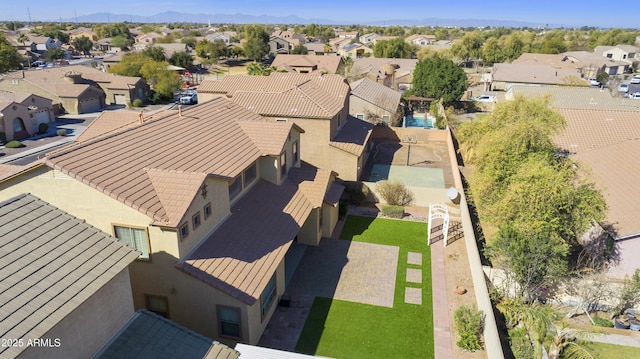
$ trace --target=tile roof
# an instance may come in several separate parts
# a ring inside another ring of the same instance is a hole
[[[264,123],[271,122],[266,119],[262,121],[243,121],[238,123],[245,133],[247,133],[252,140],[264,155],[279,155],[282,151],[284,145],[288,138],[292,127],[295,127],[299,132],[304,133],[303,130],[292,122],[287,122],[286,125],[276,126],[265,126]]]
[[[640,223],[636,220],[640,215],[640,211],[637,204],[640,203],[640,183],[637,179],[640,175],[640,116],[640,112],[561,109],[555,110],[564,116],[567,122],[567,128],[555,138],[556,143],[571,154],[571,158],[590,167],[597,186],[602,191],[609,206],[607,220],[615,226],[617,238],[633,235],[640,233]]]
[[[388,64],[395,65],[396,71],[398,73],[413,73],[414,70],[418,61],[417,59],[376,58],[370,57],[368,58],[357,58],[353,60],[353,66],[352,68],[360,74],[369,74],[374,77],[377,76],[384,77],[385,73],[384,66]]]
[[[116,111],[108,111],[103,111],[103,112],[87,126],[85,130],[74,140],[77,142],[84,142],[127,127],[134,127],[140,125],[140,112],[134,111],[124,111],[120,110]],[[148,116],[147,114],[143,114],[143,116]]]
[[[334,137],[329,145],[353,154],[357,156],[361,155],[365,148],[364,144],[367,143],[373,129],[373,124],[356,118],[352,116],[349,116],[346,123],[342,128],[338,134]]]
[[[555,141],[561,148],[571,153],[582,153],[609,146],[625,141],[640,138],[640,112],[622,111],[617,111],[562,109],[556,109],[557,112],[563,115],[567,123],[567,127],[563,132],[556,136]]]
[[[204,240],[200,246],[183,261],[177,264],[178,268],[249,305],[256,302],[313,208],[318,206],[312,202],[320,198],[320,206],[329,183],[330,172],[325,170],[304,168],[291,168],[288,177],[280,186],[261,180],[242,198],[232,207],[231,214],[210,237]]]
[[[140,254],[107,234],[60,210],[30,194],[24,194],[0,203],[0,267],[2,271],[0,277],[0,333],[3,338],[30,339],[40,338],[129,265]],[[26,348],[1,346],[0,357],[15,357]]]
[[[577,70],[563,69],[558,69],[548,65],[528,64],[515,64],[499,63],[493,65],[493,82],[500,82],[524,83],[539,84],[552,84],[561,85],[566,83],[566,77],[573,77],[582,78]]]
[[[0,164],[0,182],[4,181],[16,175],[18,175],[31,169],[43,165],[46,159],[42,158],[25,165]]]
[[[254,139],[239,124],[244,121],[263,121],[261,117],[223,98],[219,98],[183,109],[181,117],[178,111],[168,111],[160,113],[138,126],[122,128],[107,135],[50,154],[47,159],[48,165],[148,215],[161,225],[170,225],[180,220],[174,206],[165,208],[167,196],[172,197],[175,193],[159,194],[171,186],[164,186],[161,171],[171,171],[184,174],[172,177],[177,187],[184,180],[193,185],[192,174],[203,174],[225,178],[233,178],[261,156],[265,148],[269,149],[273,144],[261,137]],[[280,128],[291,128],[291,123],[272,122],[261,122],[265,133],[281,133]]]
[[[122,330],[95,355],[94,359],[113,359],[128,358],[132,359],[157,358],[162,357],[180,359],[235,359],[239,358],[239,352],[225,345],[197,333],[169,320],[146,310],[138,310],[132,317]]]
[[[279,69],[291,70],[300,67],[306,67],[317,66],[316,72],[326,71],[329,73],[336,74],[342,62],[342,57],[338,56],[301,55],[289,54],[278,54],[271,65]],[[320,44],[323,46],[321,52],[324,48],[324,44]]]
[[[345,98],[349,92],[348,84],[342,76],[330,74],[325,75],[288,73],[273,72],[270,76],[254,76],[234,75],[226,76],[220,81],[205,81],[197,88],[200,93],[214,93],[225,94],[238,104],[264,116],[276,117],[323,118],[333,118],[343,107]]]
[[[338,204],[343,193],[345,189],[345,186],[336,182],[332,182],[324,197],[324,202],[330,204],[334,206]]]
[[[535,98],[550,95],[551,105],[556,108],[599,110],[636,111],[640,111],[640,101],[629,99],[613,98],[608,90],[591,87],[553,86],[535,86],[519,85],[515,84],[507,92],[505,97],[512,100],[515,96],[522,95],[528,98]]]
[[[396,113],[402,95],[399,92],[380,84],[367,78],[363,78],[350,84],[351,88],[351,95],[358,97],[383,109],[392,113]]]

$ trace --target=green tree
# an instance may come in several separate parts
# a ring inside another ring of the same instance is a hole
[[[308,49],[302,44],[298,44],[292,49],[291,53],[294,54],[299,54],[304,55],[308,54]]]
[[[132,45],[133,44],[133,40],[123,35],[117,35],[111,39],[111,44],[113,47],[124,48],[125,48]]]
[[[479,31],[473,31],[464,35],[461,40],[454,43],[451,49],[454,56],[464,61],[470,61],[480,59],[482,52],[483,38]]]
[[[22,58],[18,53],[16,48],[8,41],[4,35],[0,33],[0,73],[4,73],[10,70],[18,69],[22,67],[24,62]]]
[[[122,36],[127,39],[131,39],[131,34],[127,25],[123,23],[114,23],[112,24],[99,24],[94,26],[93,30],[98,38],[113,38],[118,36]]]
[[[155,92],[154,101],[163,100],[169,100],[173,98],[173,94],[182,87],[183,84],[178,75],[173,71],[166,70],[168,63],[155,61],[147,58],[140,70],[140,74],[148,82]]]
[[[373,48],[374,57],[379,58],[408,58],[415,54],[416,52],[415,48],[410,44],[406,42],[403,38],[395,38],[390,40],[384,40],[376,42]]]
[[[26,34],[22,33],[20,33],[17,37],[17,42],[21,43],[27,52],[27,63],[28,67],[31,67],[31,54],[30,49],[27,49],[26,46],[26,42],[28,42],[30,40]]]
[[[509,292],[513,291],[526,301],[534,300],[542,295],[545,289],[549,288],[564,278],[568,271],[567,257],[569,250],[568,245],[559,237],[550,233],[540,232],[529,233],[517,230],[513,225],[506,223],[501,226],[496,235],[485,247],[485,254],[493,263],[506,271],[507,277],[512,279],[514,283],[507,283]]]
[[[184,68],[188,69],[189,68],[193,66],[193,58],[191,55],[184,51],[179,51],[181,52],[174,52],[168,60],[170,64]]]
[[[444,103],[448,104],[453,102],[459,100],[468,88],[468,84],[466,75],[462,69],[450,60],[438,56],[419,61],[416,65],[414,72],[412,84],[412,90],[415,95],[434,98],[436,100],[443,99]]]
[[[151,60],[150,58],[141,53],[135,53],[131,52],[124,55],[122,61],[113,65],[109,68],[109,72],[117,74],[124,76],[139,77],[141,76],[141,68],[146,62]]]
[[[88,37],[84,36],[83,36],[73,40],[72,44],[76,51],[80,51],[81,52],[85,55],[89,54],[89,53],[93,47],[93,43]]]
[[[502,46],[502,50],[505,56],[507,61],[512,61],[520,57],[523,52],[525,52],[525,44],[520,34],[515,32],[509,35],[504,38],[504,42]]]
[[[255,24],[257,25],[246,25],[244,28],[244,34],[246,41],[243,46],[244,52],[247,57],[255,61],[261,60],[263,58],[269,53],[269,35],[263,26]]]
[[[58,60],[66,58],[66,54],[65,51],[60,48],[49,48],[42,56],[43,58],[51,60]]]
[[[247,71],[248,75],[259,76],[268,76],[273,72],[277,70],[277,68],[273,66],[264,66],[258,63],[255,62],[251,63],[247,66]]]
[[[487,39],[482,47],[482,59],[485,64],[491,64],[503,62],[505,60],[505,56],[501,47],[498,41],[495,37],[490,37],[492,38]]]
[[[181,39],[181,43],[182,43],[192,48],[195,48],[197,41],[195,37],[190,36],[188,37],[183,37],[185,38]]]
[[[142,54],[154,60],[154,61],[161,62],[166,60],[166,54],[164,48],[163,48],[159,46],[149,46],[142,50]]]

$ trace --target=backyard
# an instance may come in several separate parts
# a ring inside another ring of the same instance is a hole
[[[295,351],[308,354],[338,358],[434,358],[434,346],[431,278],[430,249],[426,244],[427,224],[423,223],[356,216],[348,216],[340,237],[341,240],[398,247],[398,258],[393,305],[389,307],[373,305],[322,297],[316,297],[297,344]]]

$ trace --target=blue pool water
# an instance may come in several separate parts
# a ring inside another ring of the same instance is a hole
[[[410,115],[404,118],[404,126],[402,127],[416,127],[429,128],[433,128],[433,122],[431,118],[426,118],[422,116],[414,116]]]

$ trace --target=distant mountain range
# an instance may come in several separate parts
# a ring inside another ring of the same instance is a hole
[[[253,23],[268,24],[308,24],[312,23],[326,25],[350,25],[354,23],[342,23],[327,19],[313,18],[303,18],[294,15],[280,16],[263,15],[259,16],[243,14],[193,14],[169,11],[150,16],[104,13],[98,13],[79,16],[75,18],[62,19],[62,21],[71,22],[103,23],[112,22],[153,23],[175,23],[230,24],[249,24]],[[474,27],[498,26],[505,27],[561,27],[561,25],[533,23],[529,22],[495,20],[475,19],[453,19],[427,18],[425,19],[396,19],[392,20],[364,22],[359,25],[388,26],[392,25],[409,26],[437,26]]]

